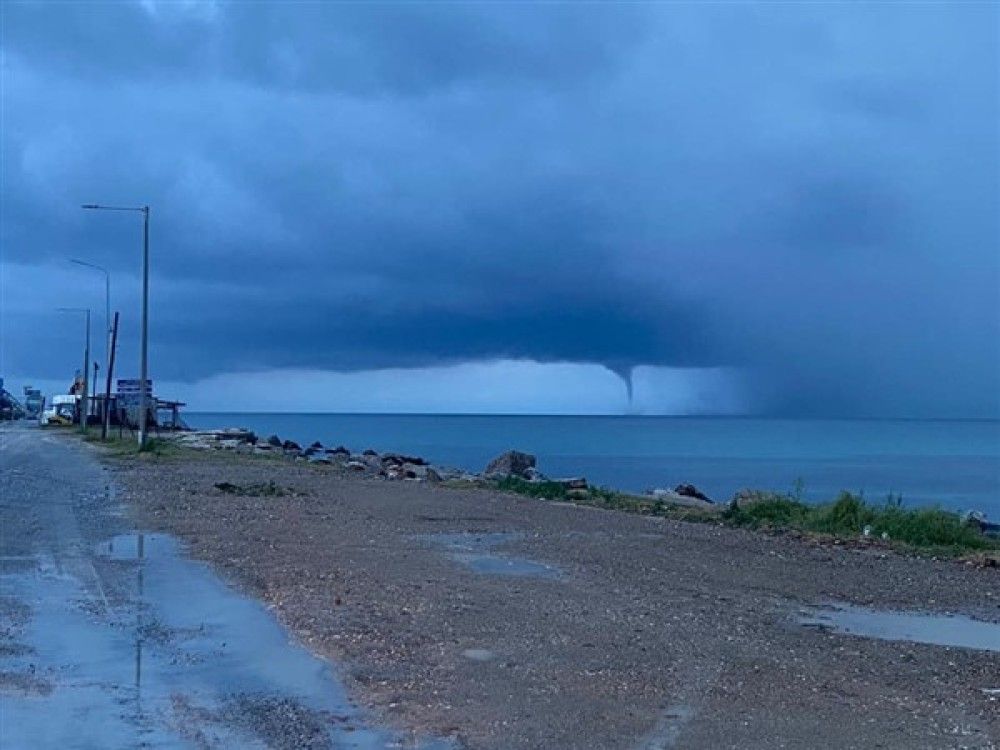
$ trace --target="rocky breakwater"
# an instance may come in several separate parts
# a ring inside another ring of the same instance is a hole
[[[236,453],[276,457],[318,465],[329,465],[345,471],[367,477],[399,481],[426,481],[437,482],[451,480],[480,481],[481,477],[453,468],[432,465],[422,457],[390,452],[381,454],[371,449],[356,453],[343,446],[327,447],[317,440],[304,448],[297,442],[274,435],[262,439],[246,428],[225,428],[216,430],[196,430],[173,435],[168,438],[181,447],[199,451],[230,451]]]
[[[331,448],[316,441],[304,448],[297,442],[274,435],[262,438],[245,428],[225,428],[216,430],[197,430],[172,435],[169,439],[188,449],[203,451],[229,451],[245,454],[277,457],[331,468],[360,477],[390,481],[436,482],[455,481],[517,491],[521,488],[532,487],[543,492],[529,492],[541,496],[585,500],[595,493],[605,493],[609,491],[591,487],[585,477],[549,478],[538,469],[536,456],[516,450],[508,450],[493,458],[479,474],[433,464],[422,457],[394,452],[380,453],[372,449],[355,452],[341,445]],[[693,485],[681,484],[672,489],[655,489],[647,491],[646,497],[665,504],[720,512],[725,505],[715,503]]]

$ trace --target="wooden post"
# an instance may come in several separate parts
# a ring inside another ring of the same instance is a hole
[[[119,313],[115,312],[114,316],[108,360],[108,368],[106,380],[106,387],[104,409],[104,417],[102,427],[102,440],[106,440],[109,427],[110,417],[110,401],[115,354],[119,317]]]

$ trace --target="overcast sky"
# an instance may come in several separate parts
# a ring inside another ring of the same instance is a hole
[[[111,268],[114,307],[123,313],[120,374],[135,376],[141,227],[138,215],[82,211],[85,202],[152,205],[151,369],[153,377],[204,409],[290,406],[321,410],[777,413],[781,414],[1000,417],[1000,205],[999,6],[994,3],[531,4],[415,3],[378,4],[155,2],[18,3],[2,4],[2,375],[62,386],[79,364],[82,322],[54,308],[90,304],[95,310],[95,353],[103,358],[103,285],[100,275],[68,264],[76,256]],[[637,367],[632,407],[620,376]]]

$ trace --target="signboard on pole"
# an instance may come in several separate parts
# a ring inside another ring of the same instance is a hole
[[[118,395],[129,395],[133,394],[137,397],[141,392],[140,379],[117,379],[117,391]],[[148,379],[145,382],[145,392],[148,397],[152,395],[153,385],[152,380]]]

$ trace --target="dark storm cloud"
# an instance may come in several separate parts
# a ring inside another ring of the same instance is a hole
[[[7,269],[59,268],[71,254],[113,267],[125,316],[133,312],[138,224],[129,216],[84,214],[80,202],[151,203],[154,211],[154,356],[159,377],[178,378],[287,366],[340,369],[420,365],[505,356],[604,363],[621,374],[636,364],[742,367],[753,385],[751,409],[849,414],[998,414],[1000,365],[997,8],[989,6],[786,6],[379,4],[9,4],[4,5],[3,256]],[[5,364],[57,376],[53,328],[44,315],[66,292],[42,286],[26,309],[4,301]]]

